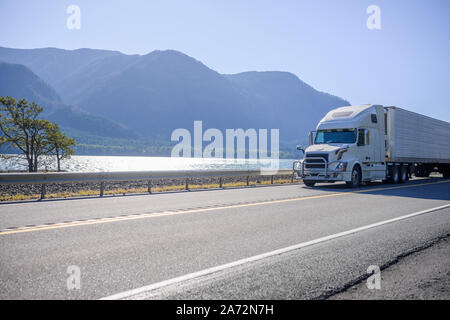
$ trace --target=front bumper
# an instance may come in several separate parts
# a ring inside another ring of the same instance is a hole
[[[336,170],[332,170],[328,168],[328,162],[325,168],[304,168],[302,164],[300,169],[298,169],[297,163],[303,163],[300,161],[295,161],[293,165],[293,169],[295,178],[298,179],[317,181],[324,182],[347,181],[351,181],[351,174],[346,171]]]

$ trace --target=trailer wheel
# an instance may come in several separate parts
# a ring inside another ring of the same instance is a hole
[[[310,187],[314,187],[315,183],[315,181],[305,180],[303,182],[306,186]]]
[[[400,170],[399,182],[402,183],[407,182],[409,179],[408,167],[406,166],[401,166]]]
[[[392,183],[396,184],[400,182],[400,173],[399,166],[394,165],[392,169],[391,176],[391,183]]]
[[[352,179],[351,181],[347,181],[346,184],[348,187],[355,188],[359,187],[361,183],[362,179],[361,170],[360,166],[356,164],[353,169],[352,171],[351,178]]]

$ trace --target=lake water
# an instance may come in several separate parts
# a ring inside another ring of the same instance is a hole
[[[252,169],[260,169],[268,166],[270,161],[260,160],[227,159],[191,158],[151,157],[109,156],[72,156],[71,159],[61,161],[61,168],[63,171],[76,172],[102,172],[125,171],[169,170],[192,170],[213,169],[218,170],[237,169],[241,170]],[[6,159],[0,158],[0,171],[7,171],[26,170],[27,166],[24,158],[17,159]],[[53,159],[48,159],[42,158],[42,162],[40,166],[40,170],[55,170],[56,166]],[[279,159],[279,169],[291,169],[293,160],[287,159]]]

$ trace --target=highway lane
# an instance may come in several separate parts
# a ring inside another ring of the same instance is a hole
[[[360,298],[364,293],[364,298],[380,299],[377,290],[369,290],[366,285],[367,271],[369,266],[381,266],[381,288],[388,297],[394,297],[400,291],[417,293],[422,291],[414,279],[420,279],[422,270],[420,265],[415,266],[412,274],[395,274],[385,277],[385,268],[396,264],[401,257],[416,252],[433,244],[441,237],[449,239],[450,225],[450,208],[371,229],[303,248],[224,270],[201,277],[197,277],[153,290],[143,290],[135,295],[128,292],[121,293],[120,299],[231,299],[235,300],[248,299],[326,299],[346,290],[351,284],[360,283]],[[450,257],[446,256],[432,261],[419,261],[430,265],[443,263],[450,264]],[[450,287],[440,290],[446,290],[448,298],[450,292]],[[434,267],[438,270],[448,270],[448,268]]]
[[[208,190],[146,195],[109,196],[79,199],[49,200],[0,204],[0,230],[15,226],[35,225],[39,224],[78,220],[83,219],[114,217],[124,215],[158,212],[169,210],[175,210],[235,204],[276,199],[281,199],[328,193],[327,191],[301,188],[304,185],[286,185],[279,188],[268,190],[264,187],[248,187],[244,193],[242,188],[219,190]],[[346,191],[342,187],[339,191]]]
[[[316,189],[306,188],[302,185],[284,186],[114,198],[75,200],[0,205],[1,230],[13,225],[18,226],[35,225],[40,223],[103,217],[116,217],[120,214],[159,212],[176,209],[181,210],[168,215],[150,216],[127,220],[101,221],[81,225],[48,229],[31,228],[28,232],[0,234],[0,298],[99,298],[164,280],[343,231],[422,210],[450,203],[450,180],[436,179],[416,180],[405,186],[384,186],[376,184],[362,188],[355,193],[338,184]],[[437,215],[442,220],[426,219],[430,224],[414,223],[415,228],[429,228],[428,237],[440,236],[448,230],[449,214]],[[81,268],[82,290],[69,291],[66,286],[67,268],[72,264]],[[330,269],[328,276],[337,271]],[[418,242],[424,240],[417,236]]]
[[[249,203],[327,195],[345,192],[354,192],[354,189],[349,189],[343,184],[334,184],[323,185],[318,188],[307,188],[302,184],[291,185],[242,188],[219,190],[195,191],[175,193],[144,195],[134,195],[113,197],[52,200],[5,203],[0,203],[0,231],[10,228],[75,221],[88,219],[117,217],[125,215],[152,213],[181,210],[234,205]],[[385,186],[379,183],[374,183],[369,186],[355,190],[358,192],[366,192],[373,189],[384,188],[402,189],[404,185],[394,186]],[[441,179],[416,179],[406,185],[441,182]]]

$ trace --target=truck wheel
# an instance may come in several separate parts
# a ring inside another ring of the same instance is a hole
[[[399,166],[393,166],[393,168],[391,174],[391,183],[392,183],[396,184],[400,182],[400,173]]]
[[[303,182],[306,186],[310,187],[314,187],[315,183],[314,181],[306,180],[303,181]]]
[[[421,172],[417,174],[416,173],[416,177],[421,177],[425,178],[429,177],[430,173],[425,172]]]
[[[431,172],[427,170],[426,169],[424,166],[420,166],[416,168],[415,175],[417,177],[425,177],[423,178],[429,177],[429,176]]]
[[[359,166],[360,165],[355,165],[352,171],[351,178],[352,179],[351,181],[347,181],[346,184],[348,187],[355,188],[359,187],[361,183],[362,178],[361,174],[361,170]]]
[[[407,182],[409,180],[408,167],[406,166],[401,166],[400,171],[399,182],[402,183]]]

